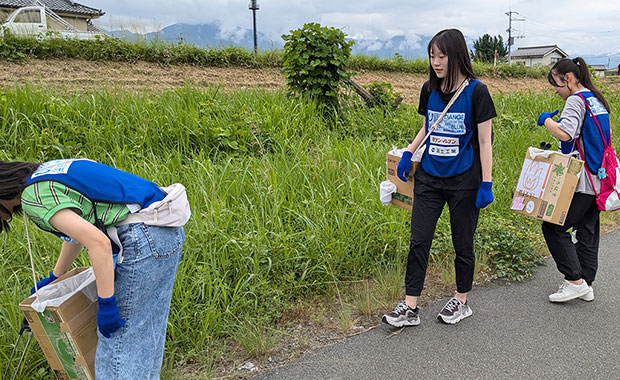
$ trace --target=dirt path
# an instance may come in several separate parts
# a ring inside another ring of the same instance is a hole
[[[93,62],[78,60],[31,60],[25,64],[6,62],[2,62],[2,69],[0,73],[0,88],[11,88],[17,84],[22,85],[26,83],[37,86],[48,87],[70,91],[86,91],[100,88],[160,91],[187,85],[203,87],[218,85],[228,88],[255,88],[278,89],[286,84],[278,68],[266,68],[260,69],[199,67],[187,65],[164,66],[157,64],[141,62],[134,63],[116,62]],[[416,104],[421,86],[427,78],[426,75],[378,71],[357,73],[354,79],[361,84],[367,84],[376,81],[387,81],[391,83],[394,90],[402,95],[408,104]],[[517,91],[551,91],[545,79],[522,78],[518,79],[501,79],[489,77],[481,78],[488,86],[492,94]]]

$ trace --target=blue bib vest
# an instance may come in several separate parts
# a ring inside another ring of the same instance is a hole
[[[589,171],[593,174],[597,174],[602,162],[603,152],[605,145],[601,137],[601,130],[603,134],[606,142],[610,142],[610,119],[609,114],[604,105],[590,92],[580,92],[589,106],[596,118],[601,128],[600,131],[591,113],[586,106],[586,111],[583,124],[580,135],[583,143],[584,158]],[[578,97],[580,95],[572,95]]]
[[[43,163],[32,175],[27,178],[26,186],[41,181],[55,181],[63,184],[84,195],[92,202],[138,204],[143,208],[147,207],[154,202],[162,200],[166,195],[156,184],[142,178],[101,163],[84,159],[62,159]],[[95,226],[108,236],[102,221],[98,219],[95,208]],[[72,241],[69,237],[61,233],[49,231],[65,240]],[[113,254],[117,253],[120,249],[113,243]]]
[[[436,177],[449,177],[463,173],[471,168],[474,160],[474,148],[471,142],[474,132],[472,120],[472,101],[473,91],[479,80],[470,80],[469,84],[454,103],[428,139],[422,161],[422,166],[425,172]],[[437,91],[432,91],[429,97],[426,115],[425,131],[427,133],[444,109],[446,105]]]
[[[26,186],[39,181],[54,181],[59,182],[79,192],[92,201],[110,203],[138,204],[143,208],[147,207],[154,202],[162,200],[166,195],[156,184],[137,176],[98,162],[82,159],[62,159],[43,163],[26,181]]]

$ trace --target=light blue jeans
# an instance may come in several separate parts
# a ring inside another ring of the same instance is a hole
[[[117,263],[115,271],[115,293],[121,319],[126,320],[126,324],[109,338],[105,338],[98,332],[98,342],[95,363],[96,379],[109,380],[159,379],[163,357],[167,324],[173,287],[185,236],[183,227],[166,227],[148,226],[141,223],[118,226],[118,234],[124,250],[122,263]]]

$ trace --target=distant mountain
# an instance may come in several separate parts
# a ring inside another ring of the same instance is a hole
[[[209,24],[200,24],[194,25],[181,23],[168,26],[159,31],[145,34],[138,34],[123,30],[116,30],[108,32],[111,36],[131,41],[140,40],[144,40],[148,41],[157,40],[175,43],[189,44],[204,48],[209,47],[216,48],[232,46],[241,47],[252,50],[254,46],[252,30],[240,28],[227,31],[222,30],[219,24],[215,23]],[[264,50],[269,50],[283,46],[283,41],[279,43],[272,42],[267,36],[259,32],[257,35],[257,44],[259,49]]]
[[[112,36],[132,41],[138,39],[143,39],[149,41],[156,39],[169,42],[192,44],[201,47],[226,47],[231,46],[242,47],[250,50],[253,49],[253,33],[251,29],[244,29],[239,27],[233,30],[223,30],[218,23],[192,25],[188,24],[174,24],[166,27],[158,32],[141,35],[122,30],[107,32]],[[385,58],[392,58],[396,52],[404,58],[427,58],[427,46],[432,37],[421,35],[406,36],[398,35],[388,39],[378,39],[352,38],[355,42],[352,48],[352,53]],[[274,40],[259,32],[257,36],[258,49],[263,50],[270,50],[280,48],[285,44],[281,38]],[[466,38],[468,49],[472,49],[474,39]]]
[[[617,53],[608,53],[610,54],[590,55],[583,55],[581,56],[587,64],[592,65],[603,65],[607,67],[607,69],[613,69],[617,68],[620,63],[620,60]]]

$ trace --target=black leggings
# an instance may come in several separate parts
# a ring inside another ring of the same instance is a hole
[[[595,196],[581,193],[575,193],[568,212],[564,226],[543,222],[542,229],[547,245],[559,271],[563,274],[566,280],[573,281],[583,278],[590,286],[595,279],[598,265],[598,252],[600,232],[600,212],[597,208]],[[577,243],[573,243],[570,234],[566,231],[572,227],[576,232]]]
[[[449,207],[453,246],[456,254],[455,265],[457,292],[466,293],[471,291],[475,267],[474,240],[474,234],[477,224],[479,210],[475,205],[477,190],[444,190],[435,188],[417,181],[414,188],[414,198],[411,225],[411,231],[410,248],[408,256],[405,280],[406,296],[420,296],[423,288],[431,245],[437,222],[446,203]]]

